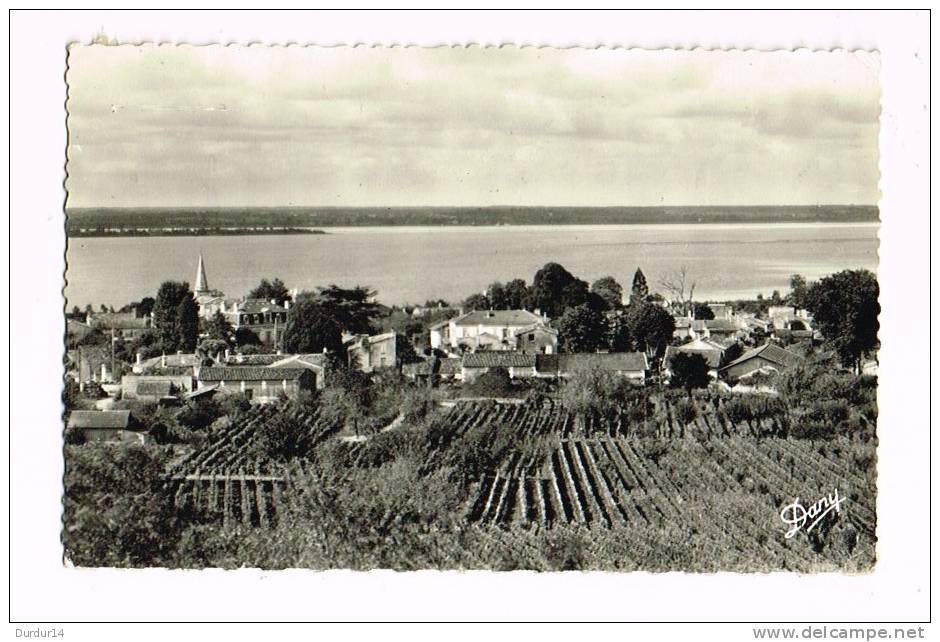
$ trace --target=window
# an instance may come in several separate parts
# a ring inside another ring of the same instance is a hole
[[[528,336],[528,338],[530,341],[534,341],[535,339],[535,335],[534,333],[530,333]]]

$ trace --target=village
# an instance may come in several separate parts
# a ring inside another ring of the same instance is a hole
[[[200,254],[192,294],[198,325],[196,350],[167,352],[153,340],[158,331],[153,302],[121,311],[73,311],[68,320],[68,380],[80,400],[68,415],[68,426],[83,441],[148,441],[150,427],[120,402],[178,408],[216,396],[235,395],[251,404],[269,404],[323,391],[337,362],[368,375],[392,372],[401,381],[444,391],[441,398],[520,397],[535,384],[560,382],[581,371],[596,370],[639,386],[713,387],[733,393],[775,394],[773,376],[818,355],[824,339],[810,312],[793,303],[798,291],[785,300],[776,292],[769,301],[744,302],[742,310],[727,302],[694,302],[692,288],[672,285],[673,301],[651,293],[642,270],[636,269],[632,290],[626,294],[611,276],[597,281],[591,290],[557,264],[549,264],[539,273],[563,289],[576,282],[586,293],[584,304],[563,310],[558,301],[547,300],[561,315],[551,318],[543,309],[505,308],[515,286],[515,303],[521,303],[520,281],[492,285],[487,292],[469,297],[461,308],[442,301],[393,309],[363,299],[363,290],[354,295],[373,312],[395,320],[383,331],[371,335],[340,327],[340,343],[314,352],[285,350],[285,335],[289,333],[296,290],[289,291],[278,281],[263,281],[258,294],[272,294],[272,298],[231,298],[209,286],[204,258]],[[877,374],[877,360],[871,352],[862,367],[866,374]],[[806,281],[795,275],[792,285],[805,291]],[[496,379],[495,388],[473,384]],[[368,327],[368,318],[351,324]]]

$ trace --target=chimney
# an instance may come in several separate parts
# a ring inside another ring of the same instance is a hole
[[[89,325],[93,324],[92,323],[92,316],[91,312],[86,312],[85,319],[85,323]]]
[[[140,352],[137,352],[136,355],[136,362],[135,362],[137,366],[140,366],[142,361],[142,356]]]
[[[284,308],[288,310],[289,310],[291,306],[291,302],[289,299],[284,301]]]
[[[166,367],[166,357],[165,353],[161,355],[161,367],[164,368]]]
[[[282,354],[280,349],[277,349],[276,351],[276,355],[280,355]]]
[[[277,305],[277,303],[276,299],[272,298],[270,301],[271,304],[273,305]]]
[[[182,351],[181,350],[177,350],[177,356],[181,356],[182,355]]]
[[[228,348],[227,347],[224,351],[224,357],[226,364],[228,361],[230,356],[230,352]]]

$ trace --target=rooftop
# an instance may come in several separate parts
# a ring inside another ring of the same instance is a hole
[[[526,310],[475,310],[456,318],[452,321],[459,326],[475,326],[479,325],[500,326],[527,326],[536,323],[546,323],[544,318]]]
[[[490,352],[485,351],[466,354],[463,358],[462,363],[463,368],[481,368],[502,367],[506,368],[515,367],[519,368],[534,367],[536,364],[536,355],[516,352],[504,351],[494,351]]]
[[[799,363],[803,361],[803,357],[785,349],[772,343],[766,343],[764,345],[746,352],[737,359],[726,365],[723,370],[752,359],[758,356],[781,366],[785,367]]]
[[[130,410],[119,410],[105,411],[93,410],[89,411],[81,410],[74,410],[69,417],[68,426],[72,428],[91,429],[127,429],[130,424]]]
[[[238,366],[228,366],[226,367],[204,367],[200,370],[199,377],[200,381],[253,381],[294,380],[299,379],[303,374],[308,372],[307,368],[298,367],[294,368],[280,367]]]
[[[620,352],[618,353],[589,353],[537,355],[537,371],[546,373],[553,372],[569,373],[579,369],[596,368],[609,371],[645,371],[649,366],[644,352]]]

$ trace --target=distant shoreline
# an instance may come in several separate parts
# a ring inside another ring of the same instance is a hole
[[[152,228],[103,228],[89,229],[81,228],[68,231],[68,237],[73,238],[152,237],[182,236],[186,237],[197,236],[242,236],[265,235],[296,235],[309,234],[320,235],[328,233],[319,229],[268,227],[264,228],[203,228],[193,227],[189,228],[156,229]]]
[[[361,208],[288,207],[230,208],[75,208],[67,210],[68,236],[95,236],[239,234],[316,233],[308,230],[325,228],[406,227],[476,227],[538,225],[727,224],[762,223],[879,223],[878,206],[820,205],[815,206],[588,207],[440,207]],[[122,230],[111,234],[89,233],[96,230]]]

